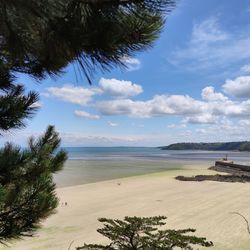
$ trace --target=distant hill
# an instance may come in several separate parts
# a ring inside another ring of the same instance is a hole
[[[177,143],[166,146],[159,147],[160,149],[165,150],[199,150],[218,151],[250,151],[250,142],[246,141],[240,141],[240,142],[212,143]]]

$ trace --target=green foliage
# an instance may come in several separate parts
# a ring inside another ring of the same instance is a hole
[[[24,96],[24,88],[19,85],[17,86],[11,85],[7,88],[0,88],[0,99],[0,131],[7,131],[12,128],[19,128],[25,125],[23,121],[24,118],[30,118],[38,108],[34,105],[38,100],[38,96],[35,92],[31,92]]]
[[[250,151],[250,142],[244,141],[239,141],[241,142],[214,143],[178,143],[167,146],[160,147],[161,149],[166,150],[202,150],[221,151],[236,151],[234,150],[243,151]]]
[[[143,50],[149,47],[156,38],[161,29],[164,22],[162,14],[164,10],[171,10],[174,4],[174,0],[131,0],[127,1],[95,0],[31,0],[27,1],[23,0],[18,0],[14,1],[1,1],[0,6],[0,57],[2,62],[9,67],[10,72],[18,72],[30,74],[36,77],[44,78],[44,74],[58,74],[71,62],[78,61],[86,76],[98,66],[106,69],[113,65],[121,65],[123,56],[126,55],[131,55],[136,51]]]
[[[98,220],[104,224],[104,228],[97,230],[98,232],[109,239],[111,243],[107,245],[90,244],[86,244],[82,247],[78,247],[77,250],[85,249],[88,250],[99,250],[103,249],[110,250],[140,250],[138,249],[147,250],[165,250],[178,249],[192,250],[194,245],[197,245],[207,247],[213,246],[213,242],[206,241],[206,238],[198,237],[189,234],[195,232],[195,229],[173,230],[159,230],[159,227],[164,226],[166,223],[163,221],[167,218],[163,216],[159,216],[157,217],[150,217],[146,218],[136,217],[127,217],[123,220],[117,220],[102,218]]]
[[[0,150],[0,243],[12,238],[16,238],[27,235],[32,235],[33,231],[39,226],[39,222],[54,212],[58,202],[55,192],[55,184],[53,183],[52,174],[61,169],[67,157],[65,152],[59,149],[60,141],[59,137],[52,126],[49,126],[45,134],[36,140],[33,138],[30,139],[28,148],[24,149],[8,143],[4,148]]]

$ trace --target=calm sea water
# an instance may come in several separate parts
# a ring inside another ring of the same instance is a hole
[[[157,148],[141,147],[76,147],[72,148],[64,148],[68,153],[69,159],[66,163],[64,168],[62,171],[55,175],[55,181],[59,187],[83,184],[119,178],[138,175],[164,171],[172,169],[179,169],[186,164],[205,164],[209,166],[213,165],[214,161],[223,157],[227,154],[229,159],[233,160],[240,163],[250,164],[250,153],[246,152],[229,152],[225,151],[221,152],[205,151],[168,151]]]
[[[150,147],[69,147],[64,149],[68,152],[69,160],[116,160],[139,159],[143,159],[168,160],[166,159],[174,160],[178,160],[205,161],[209,161],[218,159],[224,157],[228,154],[228,158],[237,161],[250,161],[250,152],[218,151],[177,150],[162,150],[158,148]]]

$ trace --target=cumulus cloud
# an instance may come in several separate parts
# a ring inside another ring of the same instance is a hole
[[[67,102],[84,106],[88,104],[92,101],[94,96],[106,94],[112,97],[119,98],[125,98],[134,96],[138,95],[144,91],[141,85],[135,84],[130,81],[121,80],[113,79],[109,79],[101,78],[99,82],[99,87],[91,88],[85,88],[81,86],[67,85],[60,87],[51,87],[47,89],[47,92],[41,94],[46,97],[55,97],[60,100]]]
[[[141,118],[159,117],[168,116],[175,116],[182,117],[185,123],[202,124],[209,124],[216,123],[220,116],[235,117],[240,117],[244,118],[250,116],[250,100],[246,100],[241,102],[231,100],[220,92],[215,92],[213,87],[209,86],[202,90],[202,96],[203,100],[198,100],[186,95],[156,95],[151,99],[143,101],[140,101],[128,99],[121,99],[102,101],[97,102],[96,105],[97,110],[104,116],[127,116]]]
[[[152,98],[147,100],[134,100],[127,97],[133,96],[142,92],[141,86],[128,81],[122,81],[114,79],[106,79],[102,78],[100,81],[100,88],[86,88],[69,85],[61,87],[53,87],[49,88],[47,94],[50,96],[54,96],[62,100],[83,106],[90,105],[96,109],[97,114],[91,114],[85,111],[76,110],[75,115],[83,118],[95,120],[99,119],[100,115],[107,116],[126,116],[138,118],[165,117],[173,116],[181,118],[185,124],[217,124],[221,117],[225,116],[229,118],[237,117],[239,119],[245,120],[250,118],[250,100],[232,100],[222,93],[215,91],[214,87],[210,86],[205,87],[201,92],[201,100],[193,98],[187,95],[156,95]],[[250,97],[250,76],[242,76],[232,80],[227,80],[223,86],[224,92],[239,97]],[[111,99],[97,100],[93,98],[97,95],[103,95],[108,94]],[[109,126],[119,126],[115,123],[109,122]]]
[[[233,80],[226,80],[225,84],[222,87],[225,92],[234,96],[243,98],[250,97],[250,76],[242,76],[237,78]]]
[[[125,115],[141,117],[146,117],[147,115],[145,114],[149,113],[148,108],[146,102],[141,101],[135,101],[128,99],[122,99],[120,100],[113,100],[97,102],[96,106],[100,113],[104,115]]]
[[[180,115],[197,114],[201,112],[206,108],[203,102],[196,100],[191,97],[187,95],[158,95],[148,102],[151,107],[151,112],[150,110],[151,115]]]
[[[250,57],[250,34],[249,30],[239,31],[233,33],[229,33],[225,31],[220,27],[219,22],[217,17],[211,17],[201,22],[194,24],[190,40],[187,42],[185,47],[176,49],[169,57],[168,60],[173,65],[179,66],[183,69],[192,71],[201,70],[206,70],[217,68],[226,68],[230,66],[235,63],[238,63]]]
[[[115,79],[109,79],[101,78],[99,82],[100,87],[103,92],[111,96],[116,97],[122,98],[139,95],[139,94],[143,92],[142,86],[135,84],[130,81],[119,80]]]
[[[65,85],[62,87],[51,87],[47,89],[47,91],[46,95],[58,98],[60,100],[84,106],[85,105],[86,105],[91,101],[92,101],[93,96],[97,95],[101,93],[99,89],[97,88],[86,88],[78,86],[69,85]]]
[[[213,124],[217,122],[218,118],[218,117],[210,113],[205,113],[195,116],[188,117],[184,119],[184,122],[192,124]]]
[[[139,70],[141,67],[141,63],[139,59],[127,56],[124,56],[122,59],[122,61],[125,65],[128,71],[132,71]]]
[[[92,120],[96,120],[100,119],[100,116],[98,115],[94,115],[87,112],[83,111],[76,110],[74,113],[76,116]]]
[[[248,137],[249,139],[250,127],[248,126],[243,125],[245,124],[236,123],[231,121],[226,118],[222,119],[220,119],[219,122],[213,125],[205,125],[202,127],[197,129],[196,132],[198,137],[201,138],[205,138],[205,140],[210,139],[210,141],[224,141],[243,140],[247,140]]]
[[[246,114],[245,109],[248,105],[247,103],[241,102],[243,103],[234,102],[230,100],[227,101],[218,103],[210,103],[210,109],[213,113],[218,115],[235,116],[240,116],[249,115],[249,112],[247,112]]]
[[[203,99],[207,101],[225,101],[229,99],[221,93],[219,93],[215,92],[214,87],[210,86],[207,86],[209,87],[205,87],[202,91],[202,95],[201,93]]]
[[[156,116],[173,115],[196,114],[201,113],[204,108],[205,108],[206,104],[200,101],[198,101],[188,96],[174,95],[169,96],[167,95],[156,95],[153,99],[146,101],[134,101],[129,99],[125,99],[109,101],[103,101],[97,103],[97,109],[104,115],[125,115],[139,117],[149,117]]]

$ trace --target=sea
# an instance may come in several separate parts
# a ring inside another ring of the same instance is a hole
[[[201,164],[209,167],[214,164],[215,160],[227,157],[228,159],[238,163],[250,165],[250,152],[226,151],[209,151],[187,150],[164,150],[154,147],[67,147],[63,149],[68,152],[68,159],[63,170],[53,176],[58,187],[72,186],[120,178],[153,173],[171,170],[181,169],[185,165],[197,165]]]

